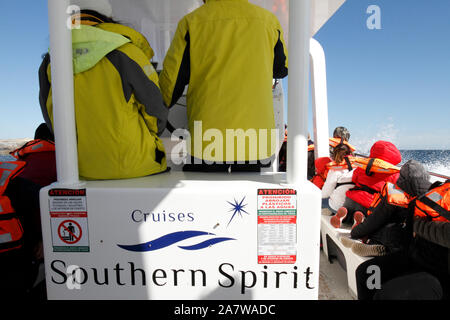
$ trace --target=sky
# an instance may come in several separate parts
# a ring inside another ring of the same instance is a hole
[[[450,25],[450,0],[348,0],[314,37],[324,48],[327,61],[327,79],[330,135],[336,126],[346,126],[351,132],[351,143],[366,151],[375,140],[387,140],[393,142],[400,149],[450,149],[450,43],[449,39]],[[38,99],[39,94],[38,71],[44,53],[48,51],[49,44],[47,6],[47,0],[0,0],[0,10],[4,13],[0,22],[3,44],[0,53],[0,68],[2,76],[0,80],[0,139],[8,139],[33,137],[35,128],[43,122]],[[372,4],[380,8],[381,29],[368,29],[367,22],[373,15],[366,11]],[[311,120],[309,132],[313,132]]]

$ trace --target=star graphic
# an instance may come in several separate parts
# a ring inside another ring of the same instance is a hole
[[[232,207],[229,211],[233,211],[233,213],[229,222],[227,226],[230,224],[236,215],[237,214],[242,217],[242,213],[250,214],[244,210],[244,206],[245,208],[247,205],[248,204],[243,204],[245,197],[239,202],[235,199],[234,198],[234,203],[227,201]]]

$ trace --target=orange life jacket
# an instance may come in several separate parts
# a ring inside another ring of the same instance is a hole
[[[334,148],[341,143],[341,140],[341,138],[329,138],[329,146],[333,148]],[[342,144],[343,143],[348,146],[351,151],[352,152],[356,151],[356,148],[346,141],[343,141]],[[315,149],[315,145],[313,144],[312,144],[308,146],[308,151],[312,151]]]
[[[432,189],[423,196],[418,199],[417,198],[414,215],[420,217],[427,217],[434,221],[441,221],[450,222],[450,181],[446,181],[446,182]]]
[[[22,246],[23,228],[11,204],[10,199],[6,196],[4,194],[10,180],[16,176],[22,170],[26,163],[21,161],[15,161],[13,162],[0,162],[0,253],[20,248]]]
[[[352,156],[346,156],[343,161],[339,164],[333,161],[330,162],[325,165],[325,170],[322,172],[316,172],[316,174],[310,181],[314,184],[321,190],[327,178],[328,174],[330,170],[336,171],[348,169],[350,172],[353,168],[352,164],[353,158]],[[347,184],[354,184],[352,183],[344,183]],[[343,184],[338,185],[339,186]]]
[[[369,177],[373,173],[382,173],[391,174],[396,173],[400,171],[400,167],[395,166],[388,162],[381,159],[376,158],[354,157],[354,162],[355,166],[361,168],[366,171],[366,173]]]
[[[390,182],[387,182],[383,187],[380,193],[376,193],[374,199],[370,207],[367,212],[368,215],[372,214],[375,208],[378,206],[382,199],[386,199],[389,204],[404,208],[408,208],[409,204],[415,197],[411,196],[398,187],[397,185]]]
[[[346,141],[341,138],[329,138],[329,145],[334,148],[340,144],[343,143],[349,147],[352,153],[356,151],[356,148],[352,145]]]
[[[27,154],[41,152],[48,152],[55,151],[55,146],[54,142],[53,142],[45,140],[36,139],[38,140],[34,140],[30,141],[23,146],[9,153],[18,160]]]
[[[354,157],[352,156],[345,156],[343,161],[341,163],[337,163],[334,161],[331,162],[326,165],[327,169],[336,171],[348,169],[350,171],[354,169],[353,165],[354,163]]]

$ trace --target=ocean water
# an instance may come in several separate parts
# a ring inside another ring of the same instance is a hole
[[[409,160],[415,160],[423,164],[428,171],[450,177],[450,150],[401,150],[402,158],[402,165]],[[443,179],[438,179],[432,176],[433,181]]]
[[[428,171],[443,175],[450,177],[450,150],[401,150],[402,158],[401,164],[405,163],[409,160],[415,160],[422,163]],[[14,159],[10,156],[0,155],[0,161],[11,161]],[[432,181],[442,180],[432,176]]]

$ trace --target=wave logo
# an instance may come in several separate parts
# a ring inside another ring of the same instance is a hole
[[[139,252],[146,252],[159,250],[172,245],[179,242],[192,238],[200,236],[209,235],[215,236],[216,235],[208,232],[198,231],[180,231],[178,232],[170,233],[145,243],[133,245],[117,245],[121,248],[128,251]],[[224,237],[218,237],[209,239],[193,245],[185,246],[177,246],[180,248],[186,250],[198,250],[210,247],[214,245],[225,241],[236,240],[236,239]]]

